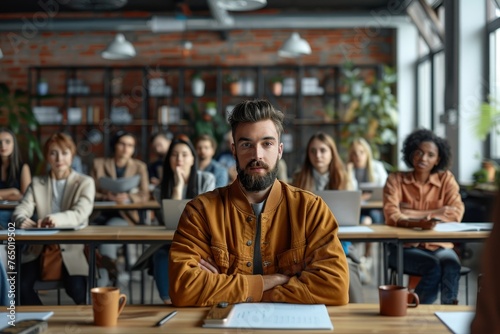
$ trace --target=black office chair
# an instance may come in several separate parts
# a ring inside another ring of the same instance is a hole
[[[468,275],[471,271],[471,268],[465,266],[461,266],[460,274],[461,276],[465,276],[466,290],[465,289],[466,295],[465,297],[466,301],[466,305],[469,305],[469,286]],[[420,276],[410,275],[406,273],[405,274],[409,275],[409,280],[408,289],[410,290],[414,290],[420,279]],[[389,266],[390,272],[390,284],[397,284],[397,272],[396,268],[390,267]]]

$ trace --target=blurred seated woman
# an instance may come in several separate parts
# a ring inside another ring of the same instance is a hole
[[[66,134],[56,133],[46,141],[43,152],[45,158],[51,167],[48,175],[34,177],[32,182],[21,202],[14,211],[13,217],[18,228],[68,227],[72,226],[88,225],[89,217],[92,212],[95,193],[95,186],[93,180],[88,176],[76,172],[71,169],[72,159],[76,152],[76,146],[72,139]],[[59,279],[63,281],[67,293],[76,304],[85,304],[87,280],[89,267],[84,252],[84,244],[62,244],[60,245],[32,245],[25,250],[22,257],[21,304],[26,305],[42,305],[41,300],[33,288],[35,281],[47,279],[44,274],[45,268],[51,276],[50,280]],[[57,262],[48,268],[42,264],[41,254],[47,254],[48,250],[52,251],[52,255],[62,258],[62,262]],[[36,211],[37,218],[33,218]]]
[[[404,161],[412,171],[391,173],[388,178],[384,190],[384,199],[383,208],[386,224],[406,228],[433,229],[437,219],[443,222],[460,222],[464,213],[464,206],[459,191],[459,187],[453,175],[448,169],[451,162],[451,149],[446,140],[439,137],[429,130],[421,129],[413,132],[404,141],[402,151]],[[453,248],[453,244],[448,242],[406,243],[404,250],[404,272],[411,275],[421,276],[421,279],[415,289],[422,304],[431,304],[435,302],[440,291],[441,304],[458,304],[457,299],[461,265],[458,257]],[[396,245],[390,245],[389,266],[396,268]]]
[[[294,173],[293,185],[300,188],[314,192],[318,190],[354,190],[357,186],[356,180],[351,178],[338,152],[335,142],[331,136],[322,132],[318,132],[311,137],[307,145],[306,154],[302,168]],[[350,277],[349,282],[349,303],[362,303],[364,300],[360,275],[359,270],[359,265],[350,242],[341,241],[345,253],[348,259],[349,273]]]
[[[2,127],[0,130],[0,200],[15,201],[20,201],[31,182],[31,173],[28,165],[22,162],[16,137],[11,130]],[[3,229],[7,229],[8,223],[12,221],[12,217],[13,210],[0,210],[0,225]]]
[[[133,158],[135,152],[136,140],[132,133],[121,130],[116,132],[111,141],[111,149],[114,156],[107,158],[98,158],[94,159],[93,168],[91,173],[96,185],[96,201],[113,201],[119,204],[146,202],[150,198],[149,185],[149,180],[147,166],[143,161]],[[118,270],[117,266],[118,250],[123,246],[120,244],[103,244],[98,247],[102,257],[101,261],[103,268],[99,268],[99,273],[100,277],[98,282],[99,286],[118,285]],[[140,218],[138,210],[110,210],[99,212],[92,224],[96,225],[117,226],[125,226],[139,224]],[[134,177],[132,176],[139,175],[139,185],[126,192],[120,192],[116,193],[103,188],[100,182],[101,177],[115,179]],[[128,260],[133,264],[137,255],[135,251],[137,247],[131,247],[134,245],[128,245],[127,250]]]
[[[160,203],[164,199],[173,199],[178,200],[187,199],[191,199],[202,193],[215,189],[215,176],[211,173],[198,170],[198,166],[196,152],[191,142],[187,139],[178,138],[173,140],[167,153],[163,166],[163,177],[160,184],[156,189],[155,193],[155,197]],[[170,303],[169,292],[169,279],[168,270],[169,246],[153,246],[149,251],[156,251],[153,256],[154,274],[155,280],[160,296],[165,303]]]

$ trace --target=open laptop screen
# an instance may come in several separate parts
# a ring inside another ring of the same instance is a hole
[[[341,226],[352,226],[359,225],[360,221],[361,199],[361,191],[337,190],[323,190],[314,192],[321,197],[326,203],[334,215],[340,227]]]

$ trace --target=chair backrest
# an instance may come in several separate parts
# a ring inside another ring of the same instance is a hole
[[[361,191],[339,190],[323,190],[314,192],[321,197],[326,203],[334,215],[340,227],[341,226],[352,226],[359,225],[360,221],[361,199]]]
[[[162,214],[163,220],[165,225],[168,230],[176,230],[180,218],[185,206],[191,199],[178,200],[168,199],[162,199]]]

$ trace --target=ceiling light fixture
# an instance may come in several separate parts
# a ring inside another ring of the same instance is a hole
[[[297,32],[294,32],[285,42],[281,48],[278,52],[278,56],[289,58],[295,58],[304,55],[308,55],[312,52],[311,48],[309,44],[305,39],[301,38]]]
[[[265,7],[267,4],[267,0],[218,0],[218,3],[220,7],[225,9],[229,11],[247,11],[256,10]]]
[[[136,56],[136,51],[134,47],[130,42],[126,40],[124,34],[118,33],[113,40],[108,46],[101,54],[104,59],[115,60],[123,60],[132,58]]]

